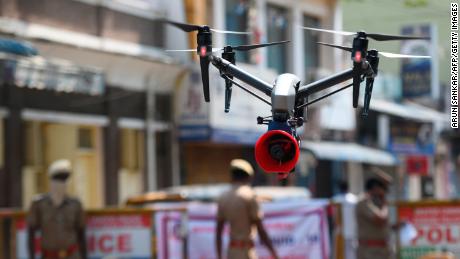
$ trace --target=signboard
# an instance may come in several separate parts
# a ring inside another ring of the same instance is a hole
[[[46,89],[65,92],[74,92],[93,95],[100,95],[104,93],[105,89],[105,80],[104,75],[100,70],[96,69],[83,67],[64,61],[45,60],[39,57],[30,58],[7,59],[2,63],[1,73],[8,77],[8,80],[13,80],[15,85],[21,87],[25,87],[41,89]]]
[[[136,214],[116,213],[107,214],[87,215],[86,233],[88,257],[94,259],[105,258],[107,255],[115,258],[135,258],[139,259],[146,258],[151,258],[152,246],[152,237],[151,233],[152,225],[151,213]],[[29,258],[27,248],[27,229],[25,219],[22,217],[16,220],[15,228],[16,230],[16,258],[21,259],[25,259]],[[39,242],[40,237],[38,236],[36,241],[37,247],[36,256],[40,254]]]
[[[401,255],[401,259],[415,259],[429,252],[446,250],[455,254],[456,258],[460,258],[460,204],[450,203],[441,204],[399,205],[398,208],[399,220],[412,223],[417,231],[417,237],[408,245],[400,247]]]
[[[397,118],[391,118],[390,125],[390,135],[387,149],[392,153],[401,154],[426,155],[430,155],[434,154],[433,125],[428,123],[422,123],[413,121],[409,121]]]
[[[330,252],[327,220],[326,215],[326,202],[303,201],[289,201],[262,204],[262,209],[264,213],[264,224],[280,258],[325,258],[329,258]],[[195,259],[216,258],[215,251],[215,240],[216,204],[191,203],[188,208],[187,232],[188,258]],[[169,212],[158,212],[156,218],[157,235],[159,239],[157,245],[159,259],[174,258],[181,258],[171,256],[179,251],[183,251],[183,244],[179,238],[180,220],[180,215]],[[271,258],[268,251],[257,238],[256,243],[258,258]],[[228,226],[224,231],[223,248],[225,254],[228,243]]]
[[[429,160],[428,156],[412,155],[408,155],[406,158],[406,172],[410,175],[415,175],[424,176],[428,175],[429,167]]]
[[[402,94],[404,98],[430,97],[432,92],[432,68],[431,59],[403,59],[401,68],[402,88]],[[401,42],[401,53],[409,55],[424,55],[431,56],[431,42],[426,40],[407,40]],[[402,28],[402,35],[414,35],[431,37],[431,26],[427,25],[420,25],[418,26],[406,26]]]

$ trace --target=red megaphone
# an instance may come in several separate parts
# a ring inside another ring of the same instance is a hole
[[[262,169],[269,173],[286,173],[291,171],[295,166],[299,157],[299,147],[296,139],[292,135],[285,131],[281,130],[270,130],[259,138],[255,146],[255,157],[258,164]]]

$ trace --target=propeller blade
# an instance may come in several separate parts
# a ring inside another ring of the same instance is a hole
[[[382,34],[368,33],[367,36],[368,37],[378,41],[400,40],[430,40],[430,37],[414,36],[393,35],[383,34]]]
[[[202,26],[191,24],[177,22],[166,19],[158,19],[159,22],[167,23],[172,25],[186,32],[198,31],[199,30],[203,27]]]
[[[412,55],[398,54],[386,52],[381,52],[379,51],[378,53],[388,58],[416,58],[425,59],[429,59],[432,57],[430,56],[416,55]]]
[[[326,43],[321,42],[317,42],[317,44],[323,45],[336,48],[351,52],[352,50],[352,48],[350,47],[342,46]]]
[[[167,52],[195,52],[198,50],[194,49],[180,49],[176,50],[164,50]]]
[[[332,33],[337,34],[348,36],[354,35],[357,33],[353,32],[342,31],[330,30],[322,29],[309,27],[299,26],[302,28],[306,30],[316,31]]]
[[[366,37],[379,41],[400,40],[430,40],[430,37],[420,36],[415,36],[393,35],[383,34],[371,33],[365,33]],[[358,33],[343,31],[332,30],[322,29],[309,27],[299,26],[302,28],[306,30],[317,31],[331,33],[343,35],[348,36],[356,35]]]
[[[244,51],[252,50],[253,49],[259,48],[276,45],[288,43],[291,41],[287,40],[286,41],[282,41],[266,43],[261,44],[247,45],[242,45],[233,47],[233,50]]]
[[[246,32],[230,31],[225,30],[213,29],[209,29],[212,31],[217,33],[230,34],[239,34],[248,35],[253,33],[251,32]]]
[[[197,49],[179,49],[177,50],[164,50],[167,52],[197,52]],[[212,52],[222,51],[224,49],[222,48],[212,48]]]

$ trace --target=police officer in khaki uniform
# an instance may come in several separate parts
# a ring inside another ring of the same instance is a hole
[[[365,185],[366,195],[360,200],[356,206],[356,215],[358,231],[358,240],[357,259],[386,259],[391,258],[391,252],[389,244],[390,227],[388,220],[388,207],[385,198],[388,187],[391,181],[391,177],[388,174],[380,173],[373,177],[367,180]]]
[[[67,160],[57,160],[49,168],[48,173],[50,180],[50,192],[36,197],[32,203],[30,210],[27,217],[28,233],[29,258],[34,259],[35,244],[34,241],[35,235],[39,230],[41,234],[41,248],[42,258],[47,259],[63,258],[72,259],[87,258],[86,251],[84,211],[81,204],[77,199],[69,197],[66,193],[66,181],[70,175],[71,171],[71,163]]]
[[[254,247],[254,230],[257,229],[261,241],[269,250],[273,258],[278,258],[275,250],[262,223],[263,216],[256,200],[255,195],[250,185],[254,172],[252,167],[247,161],[240,159],[231,160],[232,188],[221,196],[218,201],[218,205],[216,239],[217,258],[222,259],[222,235],[224,226],[227,221],[230,225],[230,236],[229,245],[227,253],[227,259],[252,259],[257,258]]]

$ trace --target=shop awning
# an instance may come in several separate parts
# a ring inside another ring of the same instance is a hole
[[[31,43],[23,41],[12,39],[0,37],[0,52],[4,52],[23,56],[33,56],[38,55],[38,51],[37,50]]]
[[[376,111],[404,118],[406,118],[423,122],[444,122],[448,123],[449,119],[448,115],[428,107],[414,103],[410,102],[404,103],[397,103],[385,100],[373,99],[370,104],[370,110]]]
[[[301,149],[310,151],[319,159],[327,160],[346,161],[364,163],[389,166],[398,164],[398,160],[391,153],[381,150],[361,145],[355,143],[333,142],[323,141],[319,142],[307,141],[302,141]]]
[[[60,92],[71,92],[94,95],[100,95],[104,93],[105,89],[105,79],[103,70],[99,68],[86,65],[82,66],[68,60],[53,58],[47,58],[40,56],[34,56],[26,57],[15,55],[8,53],[2,53],[0,50],[0,68],[6,76],[6,78],[11,78],[16,86],[36,89],[40,90],[44,89],[53,90]]]

